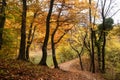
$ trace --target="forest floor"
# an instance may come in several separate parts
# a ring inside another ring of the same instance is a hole
[[[20,61],[13,59],[0,59],[0,80],[105,80],[99,75],[101,74],[93,74],[91,73],[86,71],[82,71],[78,70],[80,68],[76,68],[72,66],[76,63],[78,63],[75,61],[79,61],[77,59],[69,61],[70,62],[66,62],[59,65],[60,67],[60,69],[54,69],[43,66],[38,65],[34,65],[34,64],[22,61]]]

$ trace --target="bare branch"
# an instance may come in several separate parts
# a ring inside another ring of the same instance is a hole
[[[120,10],[119,8],[115,13],[110,16],[112,17],[117,14]]]
[[[61,36],[58,40],[58,41],[53,44],[56,44],[60,42],[60,41],[64,36],[67,32],[70,32],[68,31],[72,29],[72,26],[71,28],[63,33],[63,35],[61,35]]]
[[[112,0],[110,0],[110,2],[108,6],[108,8],[105,12],[105,16],[107,16],[107,15],[111,9]]]

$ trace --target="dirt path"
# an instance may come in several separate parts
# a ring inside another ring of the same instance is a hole
[[[67,62],[62,63],[59,65],[60,69],[62,69],[66,71],[73,71],[71,72],[78,70],[73,68],[72,69],[73,64],[77,62],[78,60],[79,59],[75,59]]]
[[[81,71],[79,65],[79,60],[77,59],[75,59],[61,64],[59,66],[62,70],[74,72],[81,74],[82,76],[87,78],[89,80],[105,80],[105,79],[101,77],[99,73],[96,73],[94,74],[87,71]]]

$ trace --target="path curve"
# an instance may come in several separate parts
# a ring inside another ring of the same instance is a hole
[[[105,79],[101,77],[99,73],[95,73],[94,75],[93,73],[86,71],[81,71],[79,65],[79,60],[78,59],[74,59],[60,64],[59,65],[60,69],[67,71],[75,72],[80,74],[84,77],[85,77],[89,80],[105,80]],[[78,67],[75,66],[76,64],[77,66]]]

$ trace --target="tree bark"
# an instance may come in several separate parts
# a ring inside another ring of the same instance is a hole
[[[27,12],[27,7],[26,0],[22,0],[23,4],[23,8],[22,17],[21,30],[21,34],[20,47],[19,51],[18,60],[24,60],[25,62],[26,58],[26,54],[25,50],[26,46],[26,12],[27,14],[26,10]]]
[[[54,66],[54,68],[59,68],[58,65],[55,52],[55,46],[53,38],[51,41],[52,41],[52,55]]]
[[[100,71],[101,69],[101,53],[100,44],[98,44],[96,45],[97,49],[98,59],[98,67]]]
[[[94,34],[93,36],[93,30],[91,30],[91,47],[92,47],[91,51],[92,55],[91,53],[92,63],[92,73],[95,73],[95,66],[94,53],[94,36],[93,38]]]
[[[81,70],[85,70],[84,69],[81,57],[82,54],[84,49],[84,45],[83,45],[81,50],[80,51],[76,49],[76,48],[72,46],[72,43],[70,43],[71,48],[77,53],[79,59],[79,63],[81,68]],[[85,35],[84,39],[85,41],[86,36]],[[84,41],[82,42],[84,43]]]
[[[6,0],[2,0],[1,4],[0,5],[2,5],[0,8],[0,51],[2,48],[3,40],[3,36],[2,38],[3,34],[3,31],[5,23],[6,17],[5,10],[6,4]]]
[[[104,38],[103,36],[104,40],[103,38],[104,42],[103,40],[102,52],[102,72],[105,73],[105,52],[106,40],[106,33],[104,32],[103,34]]]
[[[101,12],[103,21],[102,27],[103,26],[101,33],[104,34],[102,36],[103,40],[102,51],[102,73],[105,73],[105,52],[106,40],[106,36],[105,32],[106,28],[105,23],[105,10],[104,12],[105,8],[106,0],[105,0],[104,4],[102,8],[102,14]]]
[[[57,42],[54,42],[55,35],[59,27],[59,20],[60,16],[63,6],[64,0],[63,0],[62,4],[57,17],[56,24],[57,24],[56,27],[53,32],[51,37],[51,41],[52,51],[52,55],[54,66],[54,68],[59,68],[56,57],[56,53],[55,46],[62,38],[64,35],[63,33],[63,36],[60,37]]]
[[[57,25],[55,30],[53,32],[51,37],[51,41],[52,51],[52,56],[53,60],[54,68],[59,68],[58,65],[56,57],[55,46],[54,37],[59,25]],[[58,21],[58,23],[59,23],[59,22]]]
[[[81,56],[82,55],[78,54],[80,67],[81,67],[81,70],[84,70],[82,61]]]
[[[30,44],[31,43],[27,44],[26,51],[26,58],[28,62],[29,60],[29,54]]]
[[[50,3],[50,7],[46,20],[46,32],[44,42],[42,47],[42,51],[43,53],[42,58],[39,64],[42,65],[47,66],[46,59],[47,61],[47,47],[49,38],[50,28],[50,21],[52,13],[53,6],[54,2],[54,0],[51,0]]]
[[[92,23],[92,19],[91,14],[92,16],[91,12],[91,8],[89,6],[89,17],[90,25],[91,37],[91,55],[92,67],[92,73],[95,73],[95,67],[94,54],[94,35],[93,30],[91,25]],[[89,0],[89,3],[91,7],[91,0]]]

